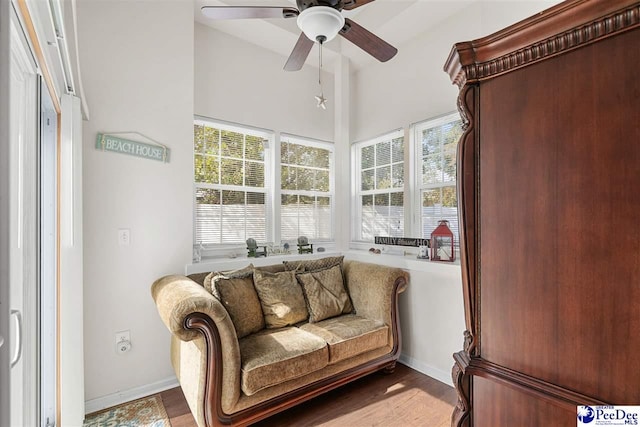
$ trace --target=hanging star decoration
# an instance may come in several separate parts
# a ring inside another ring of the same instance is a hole
[[[317,107],[326,110],[327,108],[326,104],[327,100],[322,93],[321,95],[317,96],[315,96],[315,98],[317,102]]]
[[[326,110],[327,108],[327,100],[324,96],[322,84],[322,50],[324,39],[318,37],[319,51],[319,63],[318,82],[320,90],[320,95],[315,97],[317,103],[317,107]]]

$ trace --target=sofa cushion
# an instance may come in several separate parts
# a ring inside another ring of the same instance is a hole
[[[267,328],[280,328],[300,322],[305,321],[308,317],[308,313],[302,289],[296,280],[294,271],[285,271],[278,273],[271,273],[254,269],[254,285],[259,298],[264,316],[265,324]]]
[[[226,278],[222,277],[214,280],[214,285],[220,300],[228,312],[236,331],[238,338],[257,332],[265,328],[265,324],[261,304],[253,284],[253,277],[249,276],[242,278]]]
[[[323,368],[328,364],[328,354],[327,343],[320,337],[295,327],[289,327],[275,330],[266,330],[247,336],[239,341],[242,368],[241,381],[241,387],[244,394],[250,396],[265,388],[297,378]]]
[[[284,266],[286,271],[313,271],[335,266],[336,265],[342,265],[344,256],[336,256],[334,257],[328,257],[317,259],[312,259],[296,261],[283,261]]]
[[[342,272],[340,265],[336,265],[332,267],[305,273],[297,273],[296,277],[303,289],[308,304],[309,318],[310,323],[316,322],[343,314],[351,313],[353,308],[351,301],[345,287]]]
[[[337,317],[317,323],[310,323],[302,325],[301,329],[319,337],[326,341],[329,345],[329,363],[333,364],[365,352],[382,347],[388,344],[388,326],[381,322],[369,319],[357,315],[351,314]]]

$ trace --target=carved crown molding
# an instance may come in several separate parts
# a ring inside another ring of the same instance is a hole
[[[444,67],[454,84],[461,88],[467,83],[484,80],[540,61],[640,26],[640,2],[636,0],[574,0],[564,2],[492,35],[474,41],[458,43],[453,47]]]

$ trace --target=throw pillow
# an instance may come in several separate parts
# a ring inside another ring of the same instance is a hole
[[[301,288],[296,279],[294,271],[286,271],[278,273],[272,273],[258,270],[254,270],[254,285],[256,290],[261,304],[265,322],[267,328],[279,328],[295,324],[303,321],[308,318],[308,313],[303,293]]]
[[[213,286],[212,282],[213,278],[219,274],[219,272],[210,272],[204,279],[203,283],[203,287],[210,293],[214,295],[215,297],[219,299],[219,295],[217,295],[217,292]]]
[[[214,285],[215,281],[221,278],[241,278],[248,277],[252,276],[254,267],[253,264],[249,264],[249,265],[240,269],[221,272],[212,272],[207,275],[204,280],[203,285],[206,290],[211,293],[217,298],[220,299],[220,296],[218,295]]]
[[[252,275],[240,278],[219,278],[213,282],[220,300],[228,312],[234,326],[239,339],[264,329],[265,325],[261,304],[253,284],[253,280]]]
[[[318,259],[314,259],[295,261],[282,261],[285,266],[285,270],[290,271],[296,270],[301,271],[313,271],[327,268],[339,265],[341,266],[343,262],[344,256],[337,256],[333,257],[327,257]]]
[[[325,319],[352,312],[353,306],[344,285],[342,271],[340,265],[335,266],[321,270],[302,273],[298,273],[296,276],[304,291],[308,303],[309,315],[309,322],[314,323]]]
[[[209,272],[206,272],[202,273],[196,273],[186,276],[195,282],[203,286],[205,278],[210,274]]]

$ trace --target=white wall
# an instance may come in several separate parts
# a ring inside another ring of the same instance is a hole
[[[195,23],[195,114],[217,119],[329,141],[334,141],[334,120],[333,113],[336,100],[330,98],[334,92],[333,75],[327,71],[323,72],[323,90],[330,101],[328,110],[318,109],[314,96],[319,95],[318,70],[306,64],[299,72],[285,72],[283,68],[286,58],[201,24]],[[318,53],[314,48],[310,55]]]
[[[452,386],[451,371],[453,364],[452,353],[462,350],[465,325],[460,266],[432,263],[426,272],[415,268],[409,270],[411,278],[406,292],[401,296],[399,306],[403,343],[401,361],[419,371]]]
[[[151,282],[163,275],[182,271],[192,257],[192,195],[193,57],[193,4],[187,1],[101,1],[78,2],[79,51],[85,90],[92,118],[84,126],[83,186],[84,190],[84,283],[85,400],[89,401],[162,381],[174,375],[169,362],[169,334],[159,317],[150,293]],[[95,143],[97,132],[137,131],[165,144],[172,150],[169,164],[156,161],[96,150]],[[133,347],[129,353],[121,355],[115,353],[115,332],[130,329]],[[118,246],[117,231],[121,228],[131,229],[131,246]],[[88,405],[87,412],[97,406]]]
[[[549,7],[559,1],[528,1],[509,0],[477,3],[450,17],[432,31],[426,32],[406,45],[400,46],[398,55],[387,63],[373,65],[354,73],[351,103],[354,105],[351,131],[352,141],[360,141],[399,128],[408,129],[411,124],[456,110],[458,88],[452,84],[443,67],[454,43],[476,39],[490,34]],[[452,353],[460,351],[463,345],[463,332],[465,328],[460,266],[437,264],[426,269],[409,267],[412,282],[400,301],[400,312],[403,336],[403,346],[401,360],[410,366],[445,383],[451,384]]]
[[[555,0],[524,1],[520,0],[479,1],[445,20],[434,29],[424,33],[407,44],[399,47],[399,52],[393,60],[382,64],[376,63],[355,73],[352,103],[355,105],[351,136],[354,141],[361,141],[402,127],[456,110],[456,102],[458,90],[450,81],[449,77],[442,69],[453,45],[458,42],[467,41],[483,37],[530,16],[559,2]]]

